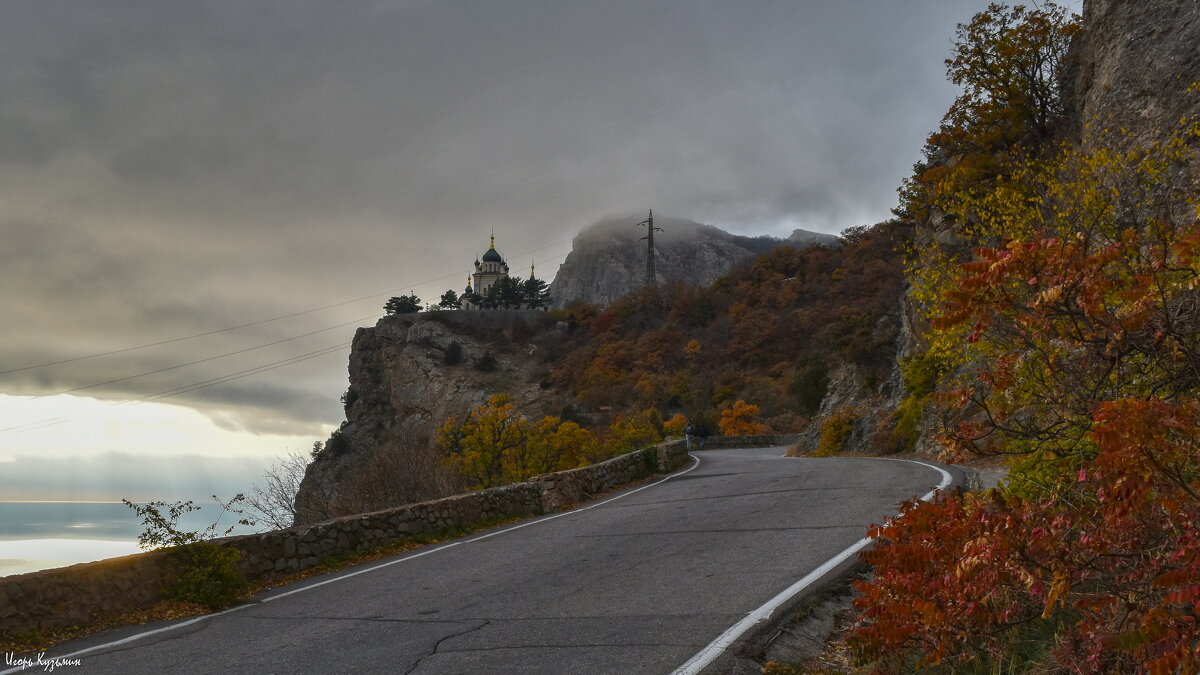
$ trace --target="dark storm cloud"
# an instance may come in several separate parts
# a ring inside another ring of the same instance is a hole
[[[378,312],[387,295],[415,290],[428,300],[460,282],[493,227],[502,251],[521,270],[532,257],[552,271],[574,233],[602,217],[655,210],[748,233],[785,235],[797,226],[830,232],[887,218],[898,184],[953,96],[942,72],[954,25],[986,4],[956,0],[780,1],[370,2],[119,2],[39,0],[0,7],[0,221],[0,279],[8,328],[0,335],[0,370],[158,341],[295,312],[373,293],[381,296],[324,312],[115,357],[0,375],[0,392],[48,393],[280,339]],[[230,427],[263,430],[338,421],[345,355],[269,374],[179,396]],[[287,357],[281,349],[246,354],[157,378],[155,386],[183,385]],[[129,380],[91,392],[118,399],[145,395],[146,380]],[[320,337],[348,343],[352,328]],[[321,348],[316,338],[295,348]]]

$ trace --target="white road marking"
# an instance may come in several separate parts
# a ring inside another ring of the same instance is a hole
[[[825,562],[820,566],[730,627],[703,649],[674,671],[670,675],[696,675],[715,660],[732,644],[752,627],[770,617],[775,610],[840,564],[873,542],[873,538],[864,538],[853,544]],[[920,461],[891,458],[863,458],[915,463],[938,471],[942,477],[940,484],[921,497],[921,501],[929,501],[936,493],[949,485],[952,481],[951,475],[940,467]]]
[[[583,512],[626,497],[690,472],[700,465],[699,458],[688,453],[695,463],[681,472],[669,475],[659,480],[589,505],[511,526],[482,535],[441,545],[393,560],[264,598],[258,601],[241,605],[216,613],[199,616],[182,622],[135,634],[122,639],[76,651],[65,655],[49,657],[59,659],[68,659],[136,641],[153,635],[178,629],[215,617],[220,616],[340,581],[465,544],[472,543],[534,525]],[[8,675],[22,671],[26,667],[20,666],[0,671],[0,675]]]

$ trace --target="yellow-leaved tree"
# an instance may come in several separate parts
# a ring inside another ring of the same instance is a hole
[[[747,403],[743,400],[739,399],[729,407],[721,411],[719,426],[721,433],[726,436],[747,435],[755,435],[767,433],[768,429],[764,424],[756,421],[760,411],[760,406]]]
[[[672,418],[664,422],[663,427],[665,434],[669,436],[682,436],[688,422],[687,418],[682,413],[676,413]]]
[[[610,426],[604,441],[604,450],[608,455],[613,456],[645,448],[662,440],[662,434],[655,423],[657,416],[656,411],[649,410],[636,414],[618,416]]]
[[[475,408],[465,419],[449,418],[439,432],[438,446],[446,455],[446,462],[463,477],[474,490],[517,482],[538,474],[577,467],[585,464],[595,451],[596,443],[592,434],[575,423],[548,416],[533,423],[519,415],[509,395],[499,394],[490,397],[485,405]]]

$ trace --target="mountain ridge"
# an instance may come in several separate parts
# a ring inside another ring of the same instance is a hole
[[[656,278],[659,283],[677,281],[696,286],[707,286],[739,265],[782,246],[803,247],[815,245],[837,246],[838,236],[798,229],[786,238],[738,235],[713,226],[682,218],[658,217],[654,225],[664,228],[655,234]],[[644,237],[644,230],[625,221],[608,219],[599,221],[581,230],[574,238],[571,251],[560,266],[551,285],[554,307],[562,307],[577,301],[605,306],[645,284],[646,247],[639,239]]]

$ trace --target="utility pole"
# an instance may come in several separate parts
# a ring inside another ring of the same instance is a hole
[[[653,223],[653,213],[650,209],[648,219],[637,224],[638,227],[647,226],[648,235],[639,239],[648,241],[647,269],[646,274],[646,287],[651,288],[656,287],[655,259],[654,240],[654,231],[663,231],[662,228],[655,227]]]

